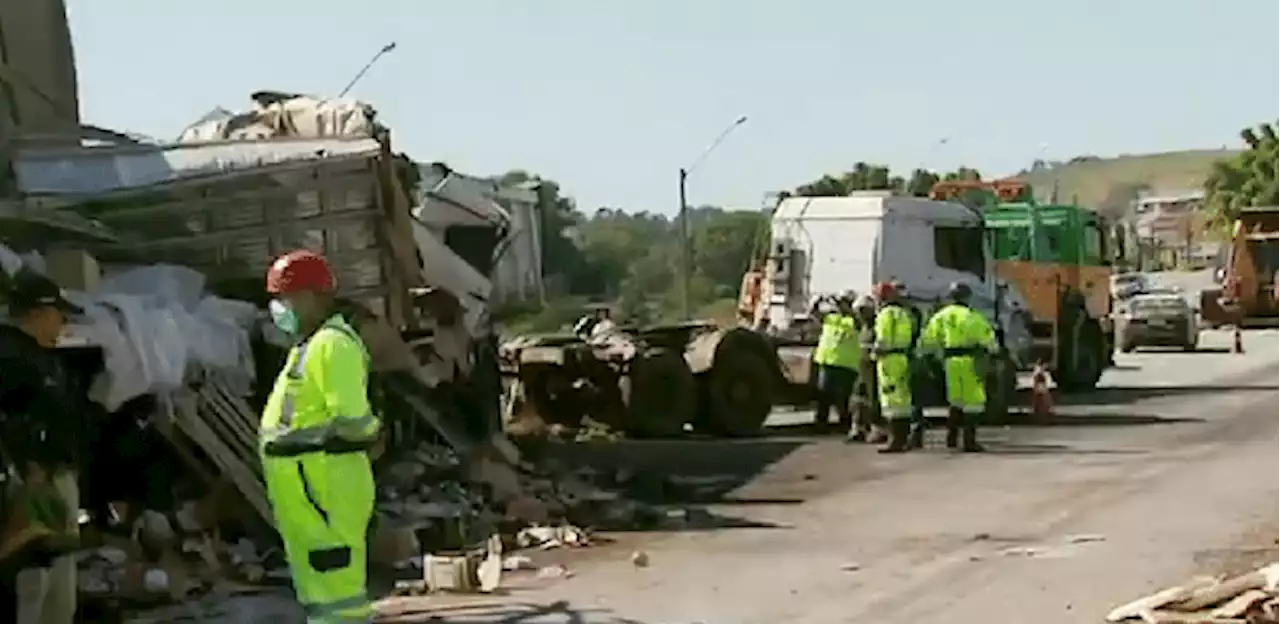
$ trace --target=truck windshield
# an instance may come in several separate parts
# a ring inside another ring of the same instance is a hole
[[[1259,283],[1264,284],[1272,284],[1275,280],[1276,273],[1280,268],[1280,259],[1277,254],[1280,250],[1280,242],[1275,239],[1257,240],[1249,242],[1253,264],[1258,273]]]
[[[985,266],[983,248],[984,228],[978,227],[934,226],[934,249],[935,263],[942,267],[974,274],[980,278],[985,277]]]

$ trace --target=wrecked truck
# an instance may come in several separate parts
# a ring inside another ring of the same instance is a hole
[[[389,445],[412,444],[424,438],[441,439],[462,453],[475,449],[495,429],[498,411],[496,362],[484,356],[484,345],[491,340],[487,310],[487,275],[459,268],[476,250],[461,252],[430,232],[420,236],[410,207],[416,167],[391,151],[390,132],[375,122],[373,109],[359,102],[264,92],[254,95],[255,111],[209,117],[187,130],[177,142],[159,145],[133,141],[77,147],[32,147],[17,151],[13,163],[24,215],[78,217],[87,228],[111,233],[80,244],[109,275],[118,267],[170,264],[197,270],[210,294],[264,305],[263,272],[274,258],[290,249],[307,248],[324,254],[333,264],[344,309],[364,339],[372,357],[374,402],[388,418]],[[210,371],[188,370],[189,383],[178,391],[165,427],[199,451],[184,457],[209,479],[230,481],[262,520],[270,521],[256,454],[257,408],[283,360],[287,343],[260,322],[251,333],[257,396],[230,387]],[[462,310],[450,317],[439,312],[448,307]],[[426,266],[425,258],[451,259]]]
[[[761,431],[783,382],[781,368],[766,337],[743,328],[723,328],[704,321],[639,327],[619,326],[601,334],[586,337],[569,334],[521,335],[503,343],[499,350],[500,370],[509,381],[507,414],[514,420],[532,419],[541,423],[577,427],[586,417],[634,437],[675,436],[687,430],[715,436],[747,436]]]

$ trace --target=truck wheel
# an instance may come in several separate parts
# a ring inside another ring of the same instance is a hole
[[[756,434],[761,430],[772,409],[772,389],[776,381],[770,367],[756,354],[745,351],[718,362],[704,376],[703,381],[706,385],[708,412],[704,421],[709,432],[727,436],[743,436]]]
[[[1100,329],[1095,321],[1087,320],[1081,327],[1076,339],[1064,345],[1062,352],[1066,360],[1061,368],[1065,369],[1055,380],[1064,392],[1078,392],[1093,390],[1101,378],[1106,357],[1104,353],[1105,343]]]
[[[1011,410],[1017,403],[1017,372],[1012,361],[1002,357],[998,361],[993,361],[996,366],[994,371],[986,378],[987,402],[987,411],[986,415],[990,423],[1008,422]]]
[[[664,349],[638,355],[632,362],[629,375],[625,383],[619,384],[623,392],[623,400],[627,408],[627,419],[624,428],[629,435],[636,437],[671,437],[683,433],[684,425],[694,419],[697,403],[697,391],[695,378],[681,355]]]

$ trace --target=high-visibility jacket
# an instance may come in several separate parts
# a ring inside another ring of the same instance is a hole
[[[909,356],[915,329],[910,313],[900,305],[888,304],[877,313],[875,324],[875,351],[877,358],[878,391],[882,414],[889,419],[908,416],[912,405],[910,366]]]
[[[311,622],[367,620],[373,614],[367,593],[367,533],[374,506],[374,483],[368,451],[376,441],[380,426],[370,407],[367,395],[368,355],[357,333],[337,314],[310,337],[291,350],[264,409],[259,430],[264,478],[298,598]]]
[[[993,329],[984,316],[968,307],[957,304],[948,304],[931,317],[920,337],[920,349],[942,356],[946,379],[948,404],[970,413],[979,413],[984,410],[986,399],[983,374],[979,364],[988,354],[996,352],[997,348]]]
[[[833,366],[857,370],[861,356],[861,348],[858,341],[858,326],[853,316],[836,313],[830,313],[824,317],[820,336],[813,358],[815,364]]]

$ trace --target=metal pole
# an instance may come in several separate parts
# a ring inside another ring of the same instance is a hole
[[[681,307],[683,320],[691,320],[691,313],[690,286],[692,269],[691,248],[687,195],[687,188],[688,170],[682,167],[679,171],[679,215],[681,243]]]
[[[340,98],[346,95],[350,90],[367,72],[382,56],[392,51],[396,48],[396,42],[391,42],[382,47],[357,73],[342,90],[337,97]]]
[[[679,170],[679,197],[680,209],[679,214],[681,241],[681,300],[683,320],[691,320],[691,310],[690,287],[692,269],[691,236],[692,231],[689,221],[687,195],[687,180],[691,172],[695,169],[738,127],[747,122],[747,117],[744,115],[737,118],[718,135],[689,166]]]

